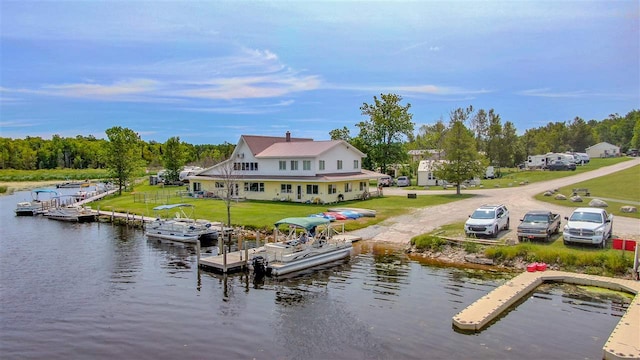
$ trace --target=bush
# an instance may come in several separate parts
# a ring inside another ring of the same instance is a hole
[[[470,242],[466,242],[463,244],[463,248],[467,253],[472,254],[478,253],[480,249],[480,247],[478,243]]]
[[[428,235],[421,235],[415,237],[411,239],[411,244],[415,246],[418,250],[425,250],[430,249],[428,250],[436,251],[441,250],[443,246],[447,243],[446,240],[436,236]]]

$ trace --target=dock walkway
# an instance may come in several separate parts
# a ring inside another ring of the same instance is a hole
[[[614,290],[627,292],[636,295],[627,310],[613,331],[603,348],[603,359],[640,359],[640,282],[629,280],[557,271],[545,271],[541,272],[526,272],[519,275],[478,300],[457,314],[453,318],[453,326],[463,330],[479,331],[504,311],[544,282],[561,282],[606,288]]]

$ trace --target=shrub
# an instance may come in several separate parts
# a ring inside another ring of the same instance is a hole
[[[424,250],[428,249],[436,251],[441,249],[447,242],[443,239],[439,237],[430,235],[420,235],[411,239],[411,244],[415,246],[418,250]]]
[[[464,248],[465,252],[472,254],[478,253],[480,248],[478,243],[472,242],[465,242],[463,245],[463,250]]]

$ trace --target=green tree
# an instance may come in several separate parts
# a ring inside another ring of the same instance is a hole
[[[331,140],[343,140],[347,142],[350,142],[351,138],[350,131],[345,125],[342,129],[334,129],[329,132],[329,133]]]
[[[483,152],[487,152],[487,140],[489,133],[489,122],[487,113],[484,109],[480,109],[471,119],[471,124],[470,129],[474,132],[478,151]]]
[[[141,141],[138,135],[133,130],[117,126],[109,128],[105,131],[109,140],[108,149],[106,156],[106,162],[109,175],[117,181],[120,196],[122,193],[122,189],[132,177],[141,162],[139,141]]]
[[[164,143],[164,151],[162,157],[163,165],[166,170],[166,179],[171,182],[178,182],[180,173],[185,164],[185,158],[184,149],[179,137],[171,137]]]
[[[633,149],[640,149],[640,111],[636,116],[635,127],[634,125],[632,140],[631,138],[630,148]]]
[[[490,109],[488,115],[488,124],[486,144],[486,155],[491,165],[500,165],[500,155],[502,147],[504,143],[502,136],[503,132],[500,116],[492,109]]]
[[[445,135],[444,144],[445,157],[446,161],[437,166],[434,172],[436,177],[456,184],[456,193],[460,195],[461,184],[465,181],[483,175],[486,168],[486,166],[476,149],[476,143],[474,140],[474,134],[464,124],[473,110],[472,106],[465,109],[459,108],[451,112],[450,116],[451,118],[449,128]]]
[[[576,117],[568,126],[568,143],[570,150],[578,152],[584,152],[587,147],[594,143],[594,137],[592,128],[582,119],[580,117]]]
[[[518,152],[518,138],[515,126],[512,122],[506,121],[502,129],[502,137],[501,135],[502,142],[500,146],[499,153],[499,165],[506,167],[513,167],[516,162],[516,155]]]
[[[437,151],[438,159],[441,159],[443,147],[443,142],[447,129],[442,119],[439,119],[435,124],[431,125],[422,125],[420,128],[415,140],[418,144],[417,149],[429,149]]]
[[[408,112],[412,104],[401,106],[402,97],[395,94],[381,94],[380,99],[374,96],[374,103],[370,104],[364,103],[360,108],[363,115],[369,116],[369,120],[360,122],[357,125],[360,130],[359,137],[366,146],[367,153],[367,157],[375,167],[379,167],[381,172],[386,173],[388,164],[400,163],[407,159],[407,155],[402,145],[405,138],[411,138],[414,128],[414,124],[411,120],[413,115]]]

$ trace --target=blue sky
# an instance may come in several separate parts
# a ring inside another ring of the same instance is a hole
[[[457,107],[494,108],[504,121],[512,121],[520,132],[552,122],[572,121],[575,117],[601,120],[616,112],[621,115],[640,107],[640,1],[374,1],[271,1],[254,2],[222,1],[0,1],[0,136],[13,138],[90,135],[105,139],[105,130],[113,126],[128,127],[139,133],[144,140],[163,142],[174,135],[191,144],[236,143],[241,134],[282,136],[288,130],[295,136],[326,140],[330,130],[347,126],[355,137],[359,131],[354,124],[368,119],[360,114],[360,106],[383,93],[398,93],[411,108],[416,128],[442,119],[448,122],[450,112]]]

